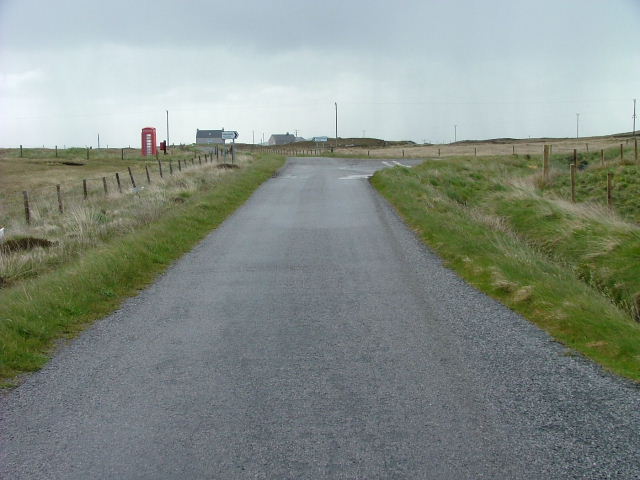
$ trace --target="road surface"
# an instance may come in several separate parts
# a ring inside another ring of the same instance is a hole
[[[0,479],[475,479],[640,478],[640,391],[635,385],[607,374],[598,367],[567,350],[519,316],[465,284],[415,238],[365,178],[384,164],[380,161],[292,158],[277,178],[271,179],[237,212],[149,288],[62,349],[46,367],[0,400]]]

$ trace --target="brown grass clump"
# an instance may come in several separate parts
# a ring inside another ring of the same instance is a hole
[[[520,288],[514,292],[513,297],[513,301],[518,303],[523,302],[527,302],[531,300],[533,296],[533,290],[534,290],[533,286],[527,285]]]

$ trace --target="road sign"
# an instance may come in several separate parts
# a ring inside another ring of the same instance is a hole
[[[328,137],[326,136],[323,136],[319,137],[313,137],[313,141],[316,142],[326,142],[328,141]]]
[[[229,140],[233,140],[237,138],[238,138],[238,132],[236,131],[222,131],[222,139]]]

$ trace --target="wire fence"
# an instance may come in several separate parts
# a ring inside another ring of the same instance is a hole
[[[229,159],[234,163],[235,153],[232,149],[213,147],[210,152],[177,158],[156,158],[155,162],[135,165],[104,175],[86,177],[75,180],[43,185],[18,192],[0,193],[0,227],[14,223],[21,217],[27,226],[38,220],[55,215],[61,215],[73,206],[98,200],[135,193],[140,194],[145,188],[196,168],[218,164]]]

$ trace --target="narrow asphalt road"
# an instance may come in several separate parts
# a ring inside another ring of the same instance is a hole
[[[262,186],[245,206],[146,290],[62,349],[46,368],[0,399],[0,479],[395,479],[640,478],[640,390],[566,350],[522,318],[465,284],[421,245],[364,178],[383,165],[379,160],[292,159],[280,175]]]

